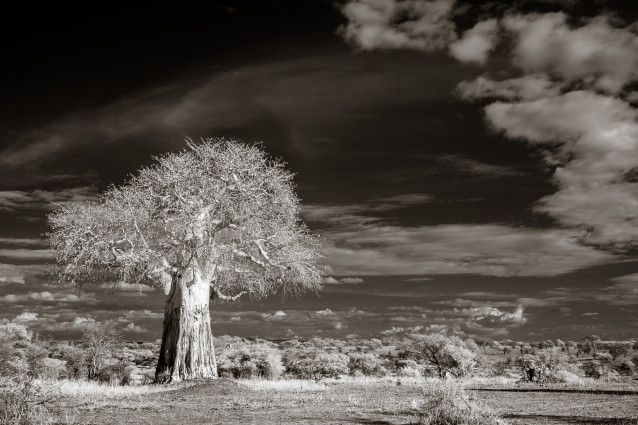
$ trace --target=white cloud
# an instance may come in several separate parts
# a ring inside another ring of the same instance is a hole
[[[72,302],[76,301],[81,298],[74,294],[57,293],[53,293],[46,291],[40,292],[30,292],[27,294],[8,294],[4,296],[0,297],[0,302],[4,301],[5,302],[11,303],[27,301],[32,300],[30,301],[59,302]]]
[[[611,27],[606,16],[600,16],[590,20],[583,26],[576,28],[569,28],[566,14],[560,12],[540,15],[535,14],[506,16],[502,22],[504,27],[515,36],[515,45],[513,49],[514,63],[528,73],[551,73],[567,81],[581,80],[597,89],[616,94],[629,82],[638,78],[638,37],[628,29]]]
[[[88,317],[81,317],[77,316],[72,321],[68,321],[53,323],[47,323],[41,326],[42,329],[50,331],[64,331],[73,330],[84,329],[91,326],[96,322],[95,319]]]
[[[462,38],[452,43],[449,47],[451,55],[459,61],[471,63],[484,64],[487,60],[489,54],[494,48],[497,41],[498,31],[498,21],[495,19],[490,19],[478,22],[474,27],[464,33]]]
[[[30,322],[39,320],[38,315],[38,313],[32,312],[23,312],[15,317],[14,320],[16,322]]]
[[[324,277],[322,281],[323,284],[339,284],[340,282],[336,279],[332,277],[328,276],[326,277]]]
[[[526,323],[527,319],[524,315],[524,305],[518,305],[513,313],[506,312],[493,307],[475,307],[461,310],[463,313],[469,315],[472,321],[479,322],[498,323],[521,324]]]
[[[148,330],[131,322],[122,328],[125,332],[140,333],[144,333],[148,332]]]
[[[4,264],[0,263],[0,283],[5,283],[24,284],[25,271],[19,266],[11,264]]]
[[[486,107],[486,117],[493,127],[504,132],[507,137],[515,139],[526,139],[529,143],[544,146],[551,144],[555,147],[554,152],[548,151],[545,158],[549,166],[557,166],[554,177],[559,189],[556,193],[541,199],[536,208],[537,212],[547,213],[564,225],[587,229],[582,241],[600,245],[614,244],[620,248],[638,244],[638,184],[625,177],[638,165],[638,112],[624,101],[586,91],[575,91],[559,96],[512,104],[497,102]]]
[[[164,312],[154,312],[150,310],[146,309],[140,310],[130,310],[125,313],[125,317],[128,319],[153,318],[160,318],[164,317]]]
[[[353,0],[341,6],[341,11],[348,20],[347,24],[339,29],[345,39],[364,50],[383,49],[411,49],[429,52],[446,49],[450,43],[456,39],[455,25],[451,20],[455,0]]]
[[[346,284],[357,284],[362,283],[365,281],[361,278],[355,277],[346,277],[348,278],[344,278],[340,279],[340,282]]]

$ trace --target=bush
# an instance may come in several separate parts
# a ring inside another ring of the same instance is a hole
[[[305,357],[291,361],[288,366],[288,371],[299,378],[306,379],[310,378],[319,379],[325,377],[336,377],[349,372],[349,357],[340,353],[312,352],[307,353]]]
[[[95,322],[84,330],[82,339],[85,347],[85,353],[87,372],[88,379],[97,379],[107,360],[113,357],[115,351],[118,346],[118,341],[120,334],[112,321],[105,322]]]
[[[381,361],[376,355],[369,353],[362,353],[357,352],[348,354],[349,359],[348,363],[349,375],[357,375],[372,376],[381,372],[382,368]]]
[[[58,347],[63,361],[65,362],[66,370],[65,376],[72,379],[79,379],[86,378],[88,374],[87,362],[86,358],[85,351],[75,345],[65,344]]]
[[[66,366],[64,361],[57,359],[46,357],[41,359],[41,366],[38,377],[47,379],[56,380],[65,375],[67,371]]]
[[[396,359],[394,364],[396,369],[397,376],[408,377],[414,377],[418,378],[423,376],[422,373],[422,367],[418,363],[413,360]]]
[[[397,370],[397,376],[402,377],[406,377],[421,378],[422,374],[420,368],[412,367],[402,367],[398,369]]]
[[[284,370],[281,354],[277,348],[271,343],[264,341],[259,341],[251,342],[240,339],[232,339],[228,338],[221,341],[221,347],[218,351],[217,360],[217,365],[219,376],[240,379],[259,377],[269,379],[276,379],[280,377]]]
[[[555,372],[554,379],[557,382],[564,383],[572,385],[583,385],[583,379],[578,375],[570,371],[560,369]]]
[[[628,376],[632,376],[634,373],[635,368],[633,363],[629,361],[624,361],[615,367],[619,374],[622,374]]]
[[[539,350],[534,354],[524,354],[516,358],[516,364],[521,372],[523,381],[541,383],[554,382],[558,382],[557,372],[562,371],[575,372],[576,367],[572,360],[567,353],[562,351],[560,348],[555,347]]]
[[[580,365],[587,377],[591,377],[597,379],[605,377],[611,377],[612,375],[611,365],[607,361],[594,360],[590,360]]]
[[[49,405],[54,401],[44,393],[33,377],[26,374],[22,374],[7,378],[0,378],[0,423],[4,425],[48,425],[53,423],[53,418],[49,410]]]
[[[485,406],[479,406],[471,403],[462,388],[450,385],[435,388],[430,394],[427,394],[427,399],[419,406],[414,406],[417,410],[417,422],[413,424],[426,425],[502,425],[508,423]]]
[[[113,385],[128,385],[130,382],[130,366],[124,361],[119,361],[119,362],[108,365],[101,368],[99,372],[95,377],[98,381],[107,383]]]

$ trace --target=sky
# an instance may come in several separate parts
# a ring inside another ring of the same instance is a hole
[[[326,275],[322,292],[282,301],[279,297],[212,306],[213,333],[272,339],[351,336],[376,337],[419,325],[423,331],[461,331],[476,337],[533,341],[559,338],[572,341],[594,333],[605,339],[638,339],[638,8],[630,2],[593,0],[482,1],[444,0],[231,0],[182,2],[173,6],[147,2],[68,2],[14,5],[0,16],[2,54],[0,118],[0,318],[22,322],[46,337],[73,339],[95,320],[114,320],[128,340],[160,339],[164,296],[144,286],[123,283],[115,295],[94,287],[86,292],[52,283],[45,273],[53,258],[48,249],[46,216],[61,202],[90,202],[112,184],[118,185],[157,155],[186,148],[185,138],[220,137],[261,144],[268,153],[286,161],[295,178],[304,221],[324,239]]]

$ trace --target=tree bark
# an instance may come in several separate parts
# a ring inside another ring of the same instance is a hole
[[[217,371],[210,320],[209,302],[210,298],[210,288],[208,283],[203,280],[197,271],[183,274],[191,276],[174,277],[166,302],[163,329],[163,334],[159,358],[156,370],[156,381],[161,382],[178,382],[182,380],[217,377]]]

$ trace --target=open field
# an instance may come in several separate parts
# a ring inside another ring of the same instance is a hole
[[[436,388],[452,384],[432,379],[402,379],[399,386],[396,378],[381,379],[354,379],[313,381],[293,380],[286,381],[232,380],[223,379],[168,387],[133,387],[131,393],[102,391],[103,397],[92,395],[69,395],[59,406],[55,421],[62,424],[201,424],[417,424],[416,409]],[[567,392],[569,388],[561,388],[562,392],[547,392],[548,387],[527,387],[525,392],[518,391],[520,387],[484,384],[482,389],[470,381],[466,381],[468,401],[479,406],[486,405],[513,424],[638,424],[638,392],[625,390],[625,394],[603,393],[598,389],[577,388],[577,392]],[[497,388],[507,391],[485,391]]]

